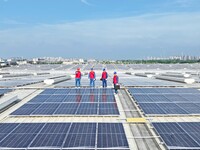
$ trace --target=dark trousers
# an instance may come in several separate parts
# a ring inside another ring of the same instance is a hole
[[[106,79],[102,79],[102,85],[103,87],[107,87],[107,80]]]
[[[116,84],[114,84],[114,88],[116,95],[118,92],[118,88],[117,90]]]

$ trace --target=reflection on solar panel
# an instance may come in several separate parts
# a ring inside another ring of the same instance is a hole
[[[62,123],[23,123],[19,124],[15,123],[6,123],[4,124],[0,124],[0,139],[0,146],[3,150],[4,148],[15,149],[17,148],[22,149],[44,149],[49,149],[53,148],[58,149],[91,149],[104,148],[115,149],[115,148],[123,150],[124,149],[128,149],[128,144],[123,127],[121,123]]]
[[[153,123],[153,125],[158,134],[160,135],[162,139],[166,144],[169,150],[170,149],[200,149],[200,122],[181,122],[175,123],[169,122],[171,123]]]
[[[197,89],[185,88],[130,88],[129,90],[133,97],[137,102],[146,115],[160,115],[158,114],[163,115],[171,114],[169,115],[186,114],[200,114],[200,104],[199,106],[200,100],[200,91],[196,90]]]
[[[4,94],[12,91],[11,89],[0,89],[0,96]]]
[[[116,102],[113,92],[113,90],[108,88],[109,89],[48,89],[44,91],[39,95],[38,95],[11,114],[12,115],[30,115],[34,116],[41,115],[119,115],[119,113]]]

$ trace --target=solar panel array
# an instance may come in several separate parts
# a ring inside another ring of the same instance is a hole
[[[19,123],[0,123],[0,148],[2,149],[6,148],[11,149],[22,149],[20,150],[29,149],[59,149],[99,149],[97,148],[104,149],[108,148],[110,149],[115,148],[123,150],[124,149],[128,149],[128,144],[123,127],[121,123]]]
[[[169,122],[167,123],[153,123],[153,125],[155,128],[155,129],[165,143],[167,145],[168,149],[200,149],[200,122],[176,122],[178,123],[173,122]]]
[[[30,115],[34,116],[41,115],[75,115],[119,115],[119,113],[116,101],[112,89],[107,88],[105,89],[47,89],[45,90],[40,94],[35,97],[27,103],[22,106],[11,114],[16,116],[20,115],[25,116]]]
[[[130,88],[129,90],[133,97],[137,102],[146,115],[180,115],[187,114],[189,115],[200,114],[200,91],[196,89],[188,88]]]
[[[154,86],[158,86],[156,87],[160,86],[163,87],[163,86],[167,87],[172,86],[176,86],[180,87],[184,85],[183,83],[179,83],[170,81],[159,80],[151,78],[141,77],[130,75],[125,74],[121,73],[118,73],[118,74],[120,78],[120,83],[121,83],[125,86],[142,86],[147,87],[152,86],[150,87]]]
[[[10,89],[0,89],[0,96],[5,95],[3,94],[13,91]]]

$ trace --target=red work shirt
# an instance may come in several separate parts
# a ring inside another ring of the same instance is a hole
[[[89,78],[92,79],[96,78],[95,77],[95,72],[93,71],[92,70],[89,74]]]
[[[76,71],[75,74],[75,78],[81,78],[81,72],[80,71]]]
[[[107,79],[107,72],[105,70],[102,74],[102,79]]]
[[[118,82],[118,76],[116,75],[114,75],[113,80],[113,84],[117,84]]]

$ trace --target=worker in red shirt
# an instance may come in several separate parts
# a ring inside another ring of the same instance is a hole
[[[91,70],[88,75],[88,79],[90,80],[90,87],[95,87],[96,74],[95,73],[92,67]]]
[[[81,80],[81,73],[80,68],[77,68],[77,71],[75,73],[75,86],[80,88],[81,82],[80,84]]]
[[[114,72],[113,81],[115,93],[116,95],[118,93],[117,89],[118,89],[116,85],[118,84],[119,79],[117,75],[117,72]]]
[[[108,75],[104,67],[102,74],[101,81],[102,79],[102,85],[103,87],[107,87],[107,81]]]

